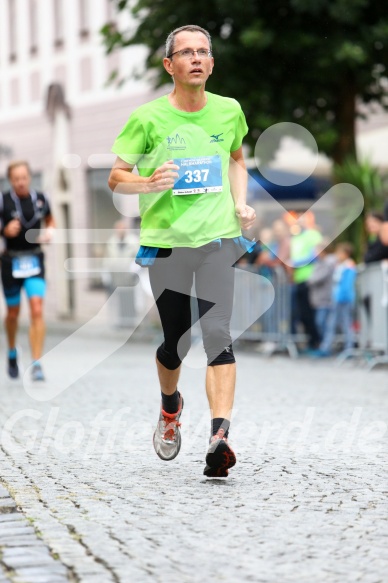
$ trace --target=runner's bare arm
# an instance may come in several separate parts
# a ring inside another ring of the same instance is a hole
[[[128,164],[118,157],[117,157],[114,165],[111,171],[108,181],[108,185],[112,191],[122,194],[145,194],[165,191],[172,188],[175,180],[178,176],[177,170],[180,168],[170,160],[166,162],[154,171],[150,177],[143,177],[133,173],[134,166]]]
[[[56,226],[56,225],[55,221],[52,215],[50,214],[45,217],[45,227],[48,228],[55,228]]]
[[[53,238],[56,225],[53,216],[50,214],[45,217],[44,222],[45,220],[45,228],[36,239],[37,243],[42,244],[46,244],[51,243],[51,242]]]
[[[248,229],[252,227],[256,219],[256,214],[254,209],[246,204],[247,182],[248,176],[242,150],[242,146],[239,149],[231,153],[231,158],[229,168],[229,177],[232,195],[235,203],[235,210],[240,222],[241,227],[244,229]]]

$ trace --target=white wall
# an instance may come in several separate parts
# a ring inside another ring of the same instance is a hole
[[[17,44],[16,61],[10,62],[9,54],[9,0],[1,0],[0,5],[0,122],[20,119],[40,114],[43,110],[47,88],[53,81],[64,81],[68,105],[82,106],[121,98],[125,95],[144,92],[148,86],[146,82],[133,80],[118,91],[116,87],[105,87],[111,65],[118,63],[120,75],[129,75],[134,67],[142,67],[146,53],[143,47],[131,47],[121,51],[117,55],[106,57],[99,30],[106,22],[108,0],[89,0],[89,35],[86,39],[80,36],[79,0],[62,0],[64,40],[62,47],[55,47],[54,22],[54,0],[35,0],[37,8],[37,35],[38,43],[36,55],[30,53],[30,0],[11,0],[15,3]],[[92,83],[90,89],[82,90],[82,71],[90,65]],[[116,17],[120,28],[125,28],[129,22],[129,14],[123,13]],[[13,103],[11,91],[19,86],[19,104]],[[39,86],[38,97],[31,90],[31,82]]]
[[[44,189],[50,197],[55,218],[60,220],[60,205],[66,200],[70,207],[71,228],[86,229],[91,227],[89,194],[86,177],[89,166],[89,157],[94,154],[103,155],[104,159],[111,161],[109,154],[112,143],[133,109],[156,96],[145,81],[131,80],[119,90],[115,87],[106,88],[105,83],[111,68],[118,66],[121,75],[128,75],[133,67],[144,66],[145,48],[139,47],[124,49],[109,57],[105,56],[99,29],[107,20],[107,0],[89,0],[90,32],[88,38],[80,38],[78,0],[62,0],[64,11],[64,47],[56,48],[54,42],[54,0],[35,0],[38,8],[38,49],[35,55],[30,52],[30,0],[15,0],[17,35],[16,60],[10,63],[9,52],[8,0],[0,0],[0,145],[12,148],[12,158],[25,159],[29,161],[34,172],[42,172]],[[62,137],[69,131],[68,152],[79,156],[80,164],[76,169],[67,171],[71,190],[63,194],[55,177],[55,150],[53,128],[46,114],[46,96],[49,85],[56,81],[64,84],[66,101],[70,108],[71,116]],[[66,275],[58,248],[54,244],[46,253],[48,292],[46,303],[46,318],[52,320],[63,314],[61,287],[66,284]],[[86,274],[75,281],[76,306],[75,317],[84,322],[94,315],[106,299],[105,292],[90,292],[89,279]],[[73,247],[74,256],[88,258],[89,248],[85,243]],[[0,176],[4,176],[9,159],[3,155],[0,159]],[[19,86],[20,101],[16,104],[12,102],[12,90]],[[129,16],[120,16],[119,27],[125,28],[129,23]]]

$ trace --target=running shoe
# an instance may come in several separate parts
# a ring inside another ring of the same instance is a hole
[[[13,358],[8,358],[8,374],[11,378],[15,379],[19,377],[19,369],[17,360],[17,356]]]
[[[167,461],[174,459],[179,453],[181,446],[181,436],[179,427],[181,426],[179,419],[181,415],[184,403],[182,396],[180,394],[179,403],[179,407],[177,412],[172,414],[166,412],[161,408],[159,419],[153,438],[153,443],[155,451],[160,459]]]
[[[34,381],[44,381],[45,379],[43,371],[40,363],[37,362],[32,365],[31,374],[31,380]]]
[[[206,464],[203,474],[208,477],[228,477],[228,470],[236,464],[236,458],[235,454],[228,444],[228,440],[224,435],[224,429],[220,428],[216,435],[211,437],[208,451],[206,457]]]

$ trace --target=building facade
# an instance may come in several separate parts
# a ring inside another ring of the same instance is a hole
[[[113,223],[123,214],[129,217],[137,215],[136,196],[123,207],[120,197],[113,197],[107,186],[107,179],[114,157],[110,153],[111,144],[134,108],[155,97],[143,68],[146,53],[144,47],[131,47],[106,56],[100,28],[107,23],[124,28],[131,24],[127,12],[116,14],[110,0],[0,0],[0,189],[5,190],[8,185],[5,178],[7,165],[12,159],[27,159],[32,167],[35,187],[48,193],[59,229],[55,243],[46,249],[48,286],[47,313],[49,319],[70,318],[86,321],[93,316],[106,299],[100,285],[101,277],[92,271],[104,251],[105,242],[110,236]],[[130,77],[120,88],[118,82],[107,83],[116,69],[119,78]],[[66,269],[70,265],[76,266],[75,274]],[[131,77],[136,71],[138,79]]]
[[[114,222],[121,216],[132,217],[137,215],[137,197],[112,196],[106,181],[114,158],[110,153],[112,143],[133,109],[158,95],[151,87],[149,75],[144,68],[146,49],[139,46],[126,48],[107,56],[102,43],[101,28],[106,22],[123,30],[132,25],[127,10],[117,14],[112,0],[0,0],[0,189],[7,189],[6,172],[7,164],[13,159],[27,159],[32,167],[35,187],[48,193],[59,229],[55,244],[47,248],[48,281],[47,314],[49,319],[68,318],[86,321],[93,317],[106,300],[105,292],[101,288],[101,277],[96,273]],[[384,145],[388,134],[388,115],[379,112],[368,121],[358,122],[358,149],[360,154],[368,157],[383,169],[388,169]],[[291,157],[289,149],[279,158],[281,167],[287,170],[292,159],[292,169],[306,166],[303,157]],[[330,161],[321,158],[322,170],[325,175],[330,174]],[[111,84],[107,83],[117,69],[118,77]],[[120,78],[130,79],[119,87]]]

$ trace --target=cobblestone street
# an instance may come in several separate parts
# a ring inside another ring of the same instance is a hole
[[[82,369],[86,354],[112,354],[67,388],[49,400],[38,400],[25,392],[22,381],[9,381],[1,363],[0,536],[0,582],[31,583],[81,582],[86,583],[200,583],[208,581],[282,583],[384,583],[388,582],[387,424],[388,378],[386,370],[367,371],[350,363],[340,368],[331,360],[315,362],[278,356],[266,358],[250,350],[238,352],[238,380],[231,440],[238,459],[227,480],[208,480],[202,475],[209,428],[203,367],[185,365],[179,387],[186,401],[182,419],[182,450],[176,461],[162,462],[153,451],[152,436],[160,405],[154,361],[155,345],[126,342],[124,331],[82,336],[61,344],[65,336],[58,331],[48,336],[47,351],[55,347],[56,371],[48,370],[48,387],[54,376],[65,384],[70,371]],[[24,344],[25,365],[29,352]]]

